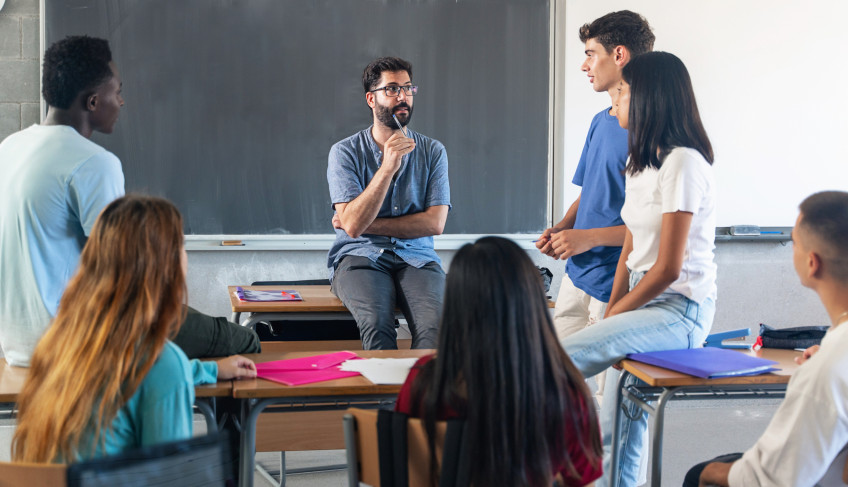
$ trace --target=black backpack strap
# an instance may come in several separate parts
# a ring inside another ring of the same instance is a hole
[[[408,415],[394,411],[392,421],[392,429],[394,448],[394,473],[395,487],[408,487],[409,483],[408,458],[408,426],[407,428]]]
[[[467,442],[467,429],[463,420],[448,420],[445,441],[443,447],[443,453],[439,487],[463,487],[469,485],[469,472]]]
[[[393,439],[393,412],[388,410],[379,410],[377,422],[378,452],[379,463],[380,483],[382,487],[395,487],[394,476],[394,465],[395,461]]]

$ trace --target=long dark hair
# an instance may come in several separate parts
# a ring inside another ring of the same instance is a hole
[[[496,237],[486,237],[462,247],[454,257],[446,281],[446,291],[436,359],[426,364],[413,385],[412,402],[421,410],[412,412],[423,418],[430,441],[430,451],[434,452],[435,423],[440,412],[449,407],[465,418],[468,433],[472,485],[551,485],[556,468],[562,464],[579,478],[564,439],[566,429],[574,431],[586,457],[598,466],[602,454],[596,413],[585,381],[557,340],[539,273],[523,250],[511,241]]]
[[[622,75],[624,81],[630,85],[630,93],[628,139],[630,161],[627,167],[628,174],[634,175],[649,167],[659,168],[666,155],[676,147],[694,148],[712,165],[714,157],[711,144],[702,124],[689,74],[683,62],[673,54],[658,51],[646,53],[635,57],[623,68]]]

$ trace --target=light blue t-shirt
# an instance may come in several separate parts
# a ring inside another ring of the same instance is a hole
[[[181,349],[168,340],[160,355],[131,398],[119,411],[111,426],[111,431],[103,433],[103,441],[94,445],[94,434],[92,430],[84,434],[80,444],[89,446],[83,448],[78,460],[82,460],[120,453],[129,449],[189,438],[193,435],[192,410],[195,398],[194,385],[216,382],[217,364],[212,362],[189,361]]]
[[[395,180],[389,188],[377,216],[379,218],[390,218],[421,212],[432,206],[450,205],[450,192],[448,176],[448,161],[445,149],[440,142],[407,129],[408,137],[415,139],[416,147],[412,152],[404,156]],[[372,135],[370,127],[333,145],[329,154],[327,176],[332,204],[350,202],[363,192],[381,165],[382,154]],[[328,254],[329,275],[332,280],[336,264],[346,255],[358,255],[376,261],[384,250],[390,250],[410,265],[419,268],[430,262],[442,263],[435,251],[432,236],[408,239],[368,234],[363,234],[357,238],[351,238],[343,229],[336,229],[336,238]]]
[[[624,171],[628,155],[628,132],[621,128],[616,117],[609,115],[609,108],[600,112],[593,118],[580,160],[572,182],[582,188],[574,229],[602,228],[623,225],[620,214],[625,195],[625,176]],[[595,298],[604,302],[609,301],[616,268],[622,247],[599,246],[569,258],[566,267],[566,273],[575,286]]]
[[[62,293],[77,267],[81,251],[99,213],[107,204],[124,194],[124,178],[120,162],[113,154],[82,136],[73,127],[61,125],[52,126],[34,125],[6,138],[0,145],[0,342],[7,361],[12,365],[27,366],[34,347],[56,313]]]

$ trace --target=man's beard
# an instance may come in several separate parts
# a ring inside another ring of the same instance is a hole
[[[410,122],[413,108],[405,102],[402,102],[392,108],[378,104],[375,107],[375,112],[378,120],[385,126],[393,129],[398,127],[393,117],[394,111],[400,108],[407,108],[408,112],[405,114],[397,114],[397,118],[403,128]]]

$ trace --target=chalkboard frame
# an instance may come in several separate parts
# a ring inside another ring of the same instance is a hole
[[[549,10],[549,23],[547,44],[548,48],[548,102],[544,169],[545,177],[543,183],[544,187],[538,227],[530,231],[518,232],[519,235],[534,234],[551,224],[551,206],[553,187],[553,172],[557,165],[554,160],[561,151],[556,148],[557,119],[561,119],[562,109],[557,103],[562,88],[561,67],[557,66],[556,58],[560,51],[556,44],[557,40],[561,35],[557,27],[562,21],[564,10],[564,0],[551,0],[546,2]],[[317,233],[301,233],[290,235],[246,233],[210,233],[193,234],[187,231],[187,238],[196,244],[200,242],[214,242],[220,239],[241,239],[252,248],[257,248],[249,242],[293,242],[282,246],[301,248],[296,242],[305,243],[304,248],[323,248],[329,245],[324,243],[331,234]],[[479,234],[478,232],[450,232],[450,217],[447,232],[453,234],[444,236],[437,240],[454,242],[465,241]],[[48,42],[45,24],[47,19],[46,4],[51,0],[41,0],[42,45],[46,46]],[[99,143],[108,146],[108,137],[94,139]],[[498,230],[487,233],[508,234],[513,236],[516,232],[506,233]],[[453,193],[457,192],[459,185],[454,182]],[[279,248],[279,244],[270,244],[267,248]],[[455,243],[447,243],[447,247],[453,247]]]

